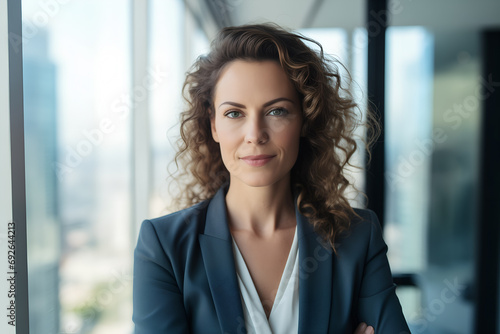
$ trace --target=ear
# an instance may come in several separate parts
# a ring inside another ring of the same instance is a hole
[[[211,128],[212,138],[213,138],[215,142],[219,143],[218,135],[217,132],[215,124],[215,116],[211,116],[213,117],[210,117]]]

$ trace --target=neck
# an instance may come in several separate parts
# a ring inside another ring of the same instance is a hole
[[[232,179],[226,197],[226,203],[228,214],[230,229],[233,231],[245,231],[254,233],[262,236],[271,235],[278,230],[296,226],[295,211],[292,192],[289,178],[285,178],[272,185],[261,187],[252,187]]]

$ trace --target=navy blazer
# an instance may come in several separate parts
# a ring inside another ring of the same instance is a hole
[[[246,333],[240,292],[237,278],[225,203],[226,185],[219,190],[213,198],[172,214],[143,222],[134,256],[133,307],[133,318],[136,334],[189,333]],[[383,240],[379,223],[373,211],[355,209],[362,218],[352,222],[350,232],[338,241],[337,254],[325,245],[305,216],[300,213],[295,203],[299,251],[299,333],[309,334],[320,333],[352,333],[361,321],[373,326],[376,334],[409,333],[395,290],[386,254],[387,247]]]

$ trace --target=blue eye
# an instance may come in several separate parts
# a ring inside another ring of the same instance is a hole
[[[286,109],[282,108],[274,108],[276,109],[272,109],[268,114],[272,116],[285,116],[289,113],[288,112]]]
[[[229,118],[239,118],[241,116],[241,112],[237,111],[230,111],[226,113],[225,112],[225,116]]]

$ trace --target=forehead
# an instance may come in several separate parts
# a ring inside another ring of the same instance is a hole
[[[281,67],[278,62],[270,60],[260,61],[235,60],[228,64],[222,71],[217,82],[214,93],[214,98],[215,102],[228,99],[235,102],[240,102],[256,100],[270,100],[279,97],[286,97],[294,100],[298,100],[296,91],[291,81]]]

